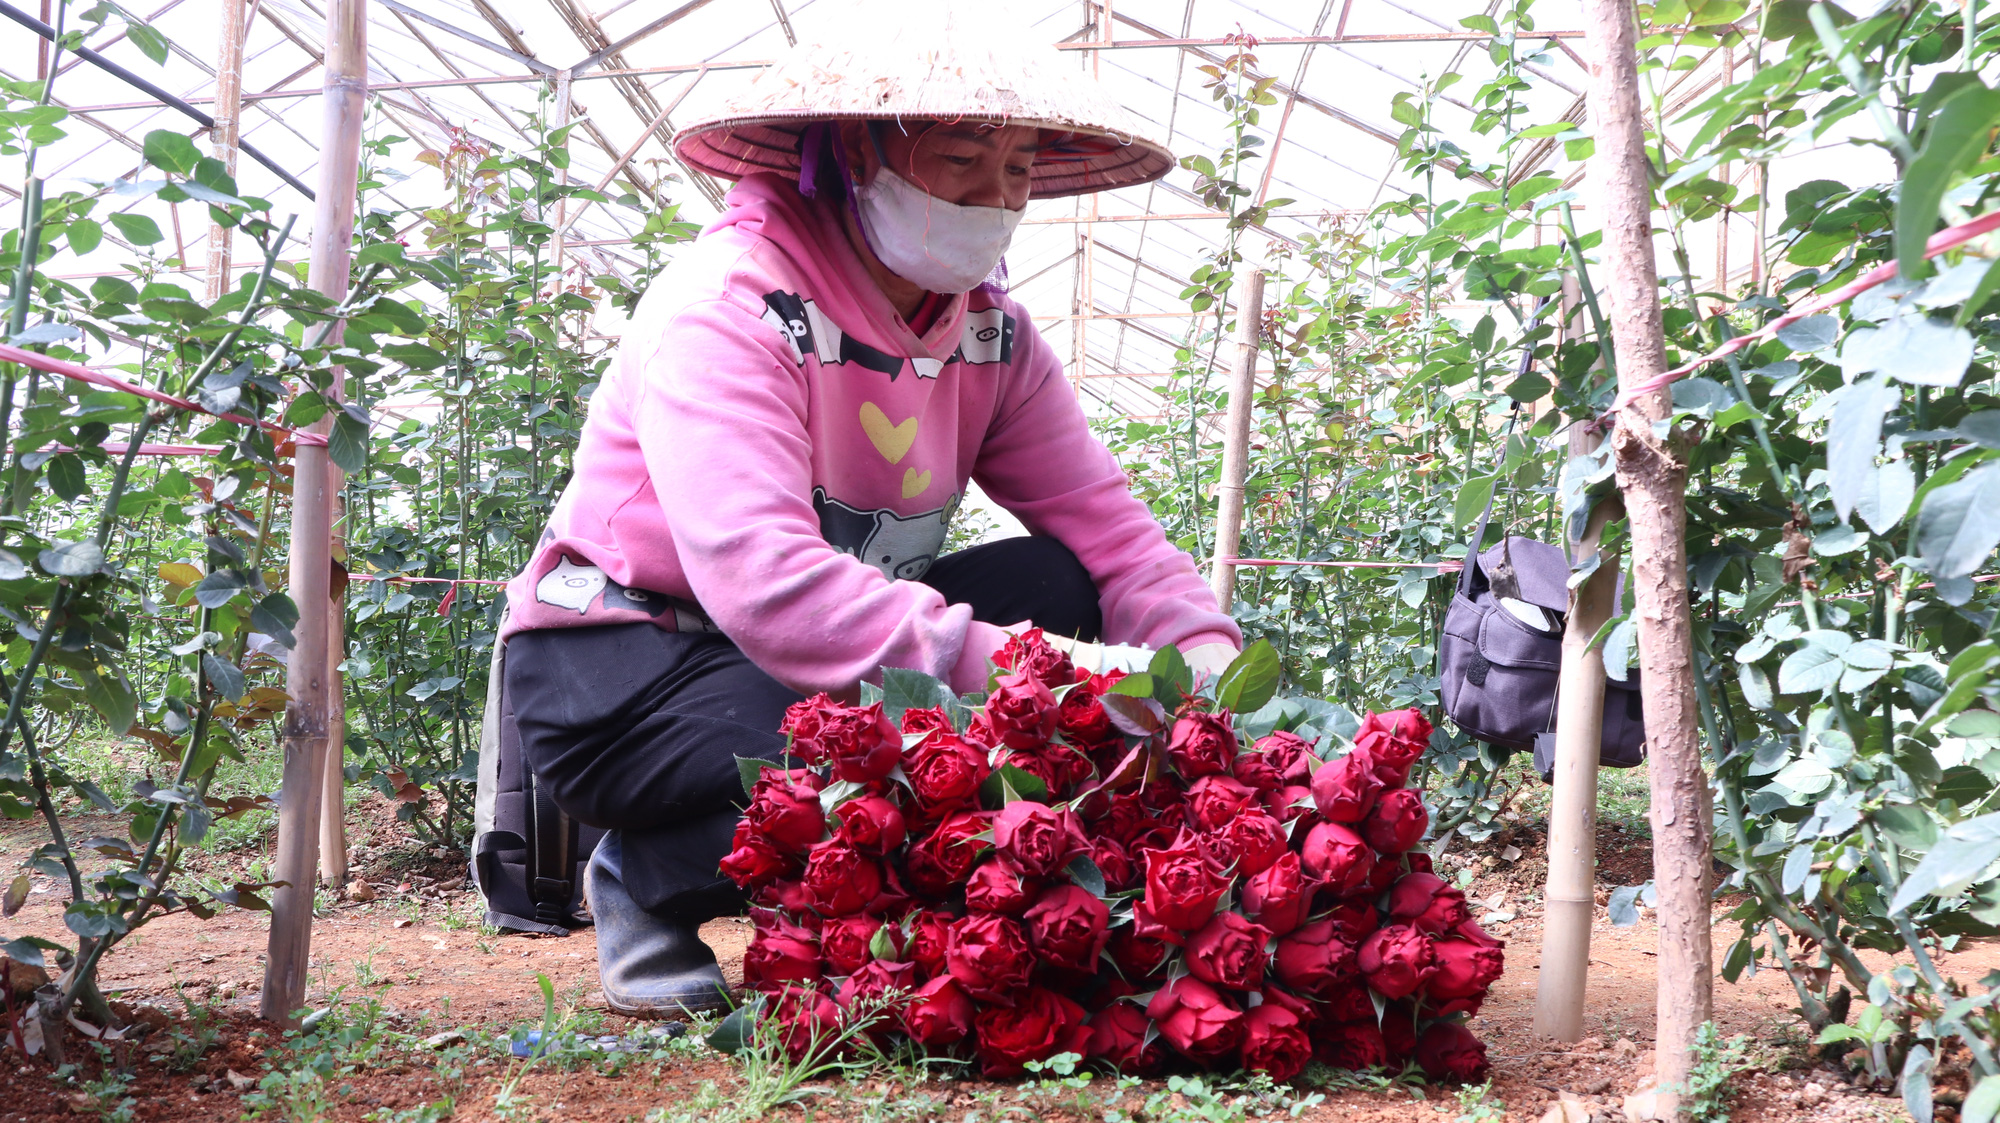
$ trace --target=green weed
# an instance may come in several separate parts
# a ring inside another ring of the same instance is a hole
[[[1459,1110],[1458,1123],[1501,1123],[1505,1114],[1505,1104],[1496,1097],[1491,1097],[1491,1080],[1476,1086],[1463,1086],[1456,1092]]]
[[[1683,1115],[1694,1123],[1729,1123],[1728,1100],[1733,1092],[1733,1076],[1744,1067],[1748,1040],[1743,1034],[1725,1040],[1712,1021],[1699,1026],[1692,1050],[1694,1061],[1686,1084],[1678,1088]]]

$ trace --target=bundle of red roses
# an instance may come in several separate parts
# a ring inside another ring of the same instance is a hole
[[[744,960],[745,985],[768,996],[764,1011],[796,1054],[858,1009],[874,1012],[873,1036],[901,1034],[929,1051],[975,1056],[990,1077],[1018,1075],[1026,1063],[1070,1051],[1140,1074],[1184,1061],[1295,1077],[1311,1058],[1352,1069],[1417,1062],[1431,1078],[1477,1079],[1487,1068],[1484,1047],[1464,1026],[1502,970],[1502,945],[1471,922],[1463,893],[1433,874],[1428,854],[1414,850],[1429,826],[1424,802],[1404,784],[1432,729],[1414,709],[1367,716],[1346,753],[1324,761],[1299,734],[1273,730],[1246,747],[1226,704],[1254,710],[1270,696],[1274,673],[1258,698],[1239,669],[1270,653],[1250,652],[1215,683],[1193,683],[1176,653],[1164,652],[1147,674],[1084,674],[1033,631],[996,652],[993,690],[971,707],[925,676],[885,671],[885,698],[857,707],[819,696],[792,706],[784,725],[798,769],[760,763],[724,872],[752,894],[755,933]]]

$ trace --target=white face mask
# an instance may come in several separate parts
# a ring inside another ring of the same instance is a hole
[[[934,293],[954,294],[970,291],[986,279],[1000,262],[1026,209],[961,206],[936,198],[882,166],[871,184],[854,188],[858,217],[871,249],[886,267],[897,275]]]

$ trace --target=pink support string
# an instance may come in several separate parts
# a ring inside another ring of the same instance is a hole
[[[1249,558],[1227,558],[1225,564],[1242,567],[1292,567],[1404,569],[1409,568],[1434,568],[1442,572],[1457,572],[1463,568],[1463,561],[1422,562],[1362,561],[1307,561]]]
[[[1880,265],[1831,293],[1810,299],[1778,318],[1749,333],[1730,339],[1714,351],[1666,372],[1619,394],[1607,411],[1607,416],[1616,414],[1641,397],[1670,385],[1708,363],[1722,359],[1762,340],[1773,337],[1780,330],[1807,317],[1834,307],[1895,277],[1898,271],[1897,263],[1891,261]],[[1940,231],[1927,241],[1924,256],[1929,259],[2000,227],[2000,210],[1962,224]]]
[[[0,344],[0,361],[8,361],[97,386],[131,394],[185,411],[199,413],[240,424],[258,427],[270,433],[290,438],[296,445],[325,447],[328,440],[322,435],[290,429],[277,424],[226,412],[219,413],[205,409],[197,403],[129,382],[115,375],[4,344]],[[139,450],[144,454],[146,445]]]

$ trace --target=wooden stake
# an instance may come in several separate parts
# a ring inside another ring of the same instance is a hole
[[[1618,417],[1611,436],[1619,485],[1630,522],[1637,629],[1648,745],[1659,935],[1656,1053],[1660,1117],[1674,1118],[1688,1078],[1696,1029],[1712,1018],[1712,959],[1708,886],[1711,814],[1696,728],[1685,533],[1686,465],[1673,441],[1654,436],[1653,423],[1669,415],[1671,396],[1665,388],[1639,398]],[[1644,145],[1636,54],[1636,18],[1631,0],[1589,0],[1584,6],[1596,148],[1590,170],[1600,192],[1607,293],[1620,386],[1631,388],[1658,376],[1667,367],[1653,246],[1649,160]]]
[[[334,681],[328,664],[331,522],[334,492],[326,447],[301,444],[296,449],[289,592],[300,612],[297,641],[288,665],[284,765],[275,876],[286,884],[275,892],[260,1013],[268,1021],[287,1022],[303,1004],[309,964],[318,838]],[[367,83],[366,0],[330,0],[327,19],[323,132],[308,284],[315,290],[341,301],[348,294],[359,150]],[[322,435],[332,430],[330,414],[310,427]],[[337,337],[341,324],[326,326]]]
[[[1231,372],[1227,420],[1225,428],[1211,583],[1220,610],[1227,613],[1233,609],[1235,568],[1229,561],[1238,556],[1244,512],[1250,430],[1265,277],[1261,270],[1252,268],[1241,277],[1237,300],[1236,352]]]
[[[1568,1043],[1582,1037],[1594,897],[1595,820],[1606,677],[1600,649],[1589,646],[1603,624],[1614,615],[1618,557],[1614,552],[1603,557],[1598,567],[1569,597],[1557,699],[1556,740],[1543,930],[1534,1032]],[[1597,504],[1583,537],[1571,545],[1578,561],[1599,552],[1603,529],[1618,513],[1609,501]],[[1587,453],[1595,442],[1578,427],[1571,430],[1571,456]]]
[[[344,659],[344,588],[332,584],[332,564],[341,554],[343,504],[339,498],[345,475],[337,465],[328,464],[329,488],[332,495],[328,613],[327,623],[329,694],[326,757],[320,825],[319,862],[321,880],[336,893],[343,889],[349,879],[344,814],[344,746],[346,719],[343,673],[337,668]]]
[[[212,154],[232,177],[236,174],[241,103],[241,84],[245,30],[245,0],[222,0],[220,14],[220,34],[216,70],[216,93],[213,108],[214,127],[211,133]],[[210,304],[229,291],[229,283],[233,227],[212,223],[209,232],[205,298]]]

